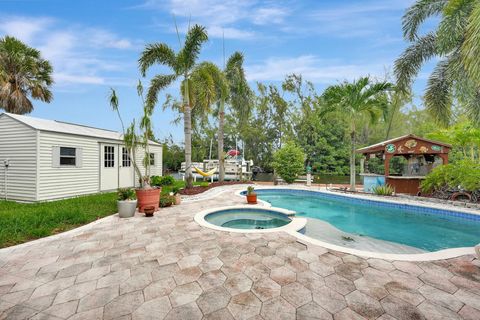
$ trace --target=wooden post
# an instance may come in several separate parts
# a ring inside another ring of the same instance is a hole
[[[384,166],[385,172],[385,177],[388,177],[389,175],[390,160],[392,157],[392,155],[390,154],[385,154]]]

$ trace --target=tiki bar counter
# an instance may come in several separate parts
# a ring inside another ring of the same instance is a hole
[[[364,191],[371,192],[374,187],[379,185],[388,184],[394,188],[396,193],[415,195],[419,194],[420,190],[420,183],[429,172],[437,166],[448,163],[448,154],[451,148],[451,145],[418,137],[411,134],[404,136],[392,139],[356,150],[356,152],[365,155],[361,160],[361,175],[363,179]],[[383,161],[384,172],[375,171],[369,163]]]

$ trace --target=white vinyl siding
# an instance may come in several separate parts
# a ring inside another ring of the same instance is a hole
[[[5,199],[5,187],[4,183],[5,171],[4,160],[9,159],[9,165],[7,177],[7,196],[9,199],[23,201],[35,201],[36,187],[36,137],[37,131],[18,121],[4,115],[0,117],[0,198]]]
[[[150,146],[149,147],[149,153],[154,154],[155,160],[155,165],[150,167],[150,175],[153,176],[155,175],[160,176],[162,175],[162,146],[152,145]],[[145,174],[145,169],[143,161],[144,154],[145,154],[143,150],[141,149],[136,152],[135,156],[137,164],[139,167],[142,174],[142,175]],[[137,175],[135,175],[135,180],[138,187],[138,183],[139,184]]]
[[[39,141],[40,145],[39,152],[40,160],[39,185],[38,200],[49,200],[99,192],[99,146],[98,139],[88,137],[72,135],[60,133],[41,131]],[[75,148],[76,165],[60,165],[60,147]]]

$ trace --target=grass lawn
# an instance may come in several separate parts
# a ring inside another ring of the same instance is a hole
[[[69,230],[117,212],[116,193],[104,193],[57,201],[31,204],[18,203],[10,201],[0,201],[0,248],[17,244]]]

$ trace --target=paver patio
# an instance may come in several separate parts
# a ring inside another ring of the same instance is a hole
[[[480,319],[480,261],[471,256],[432,262],[405,262],[363,258],[301,243],[295,237],[282,233],[246,234],[221,232],[201,227],[193,219],[195,213],[208,208],[242,203],[242,199],[232,194],[239,186],[226,188],[214,198],[201,200],[163,209],[153,219],[139,216],[129,219],[120,219],[114,215],[79,231],[0,251],[0,319],[250,319]]]

